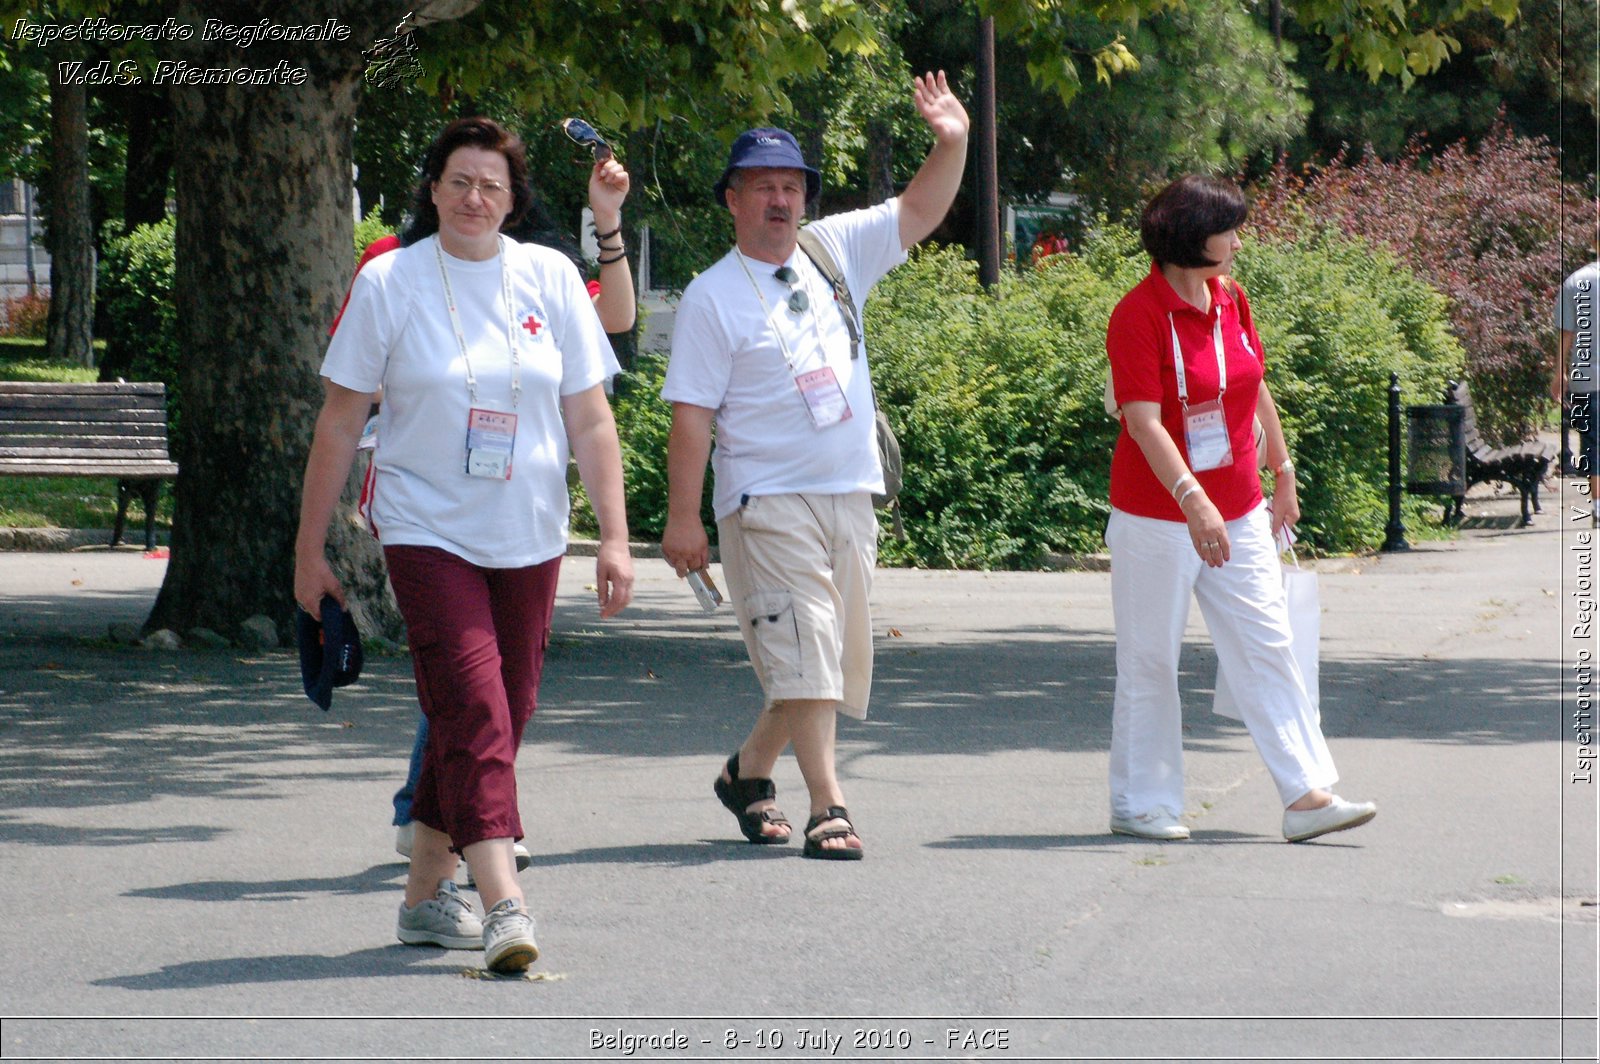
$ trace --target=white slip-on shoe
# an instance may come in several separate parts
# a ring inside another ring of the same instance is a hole
[[[1158,809],[1148,813],[1124,817],[1113,815],[1110,821],[1111,833],[1146,839],[1166,841],[1179,841],[1190,839],[1190,829],[1179,821],[1175,815],[1164,809]]]
[[[1283,818],[1283,834],[1288,842],[1301,842],[1327,834],[1365,825],[1377,815],[1376,804],[1369,802],[1349,802],[1335,795],[1328,805],[1315,809],[1299,811],[1286,809]]]

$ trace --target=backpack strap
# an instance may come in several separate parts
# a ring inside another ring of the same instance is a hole
[[[797,244],[829,282],[833,290],[836,303],[840,306],[851,342],[851,356],[853,360],[859,357],[862,336],[859,313],[846,283],[844,273],[818,237],[805,227],[797,232]]]

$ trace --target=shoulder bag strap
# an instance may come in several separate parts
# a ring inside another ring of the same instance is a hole
[[[803,228],[797,232],[797,244],[829,282],[843,315],[851,343],[851,359],[859,358],[861,342],[861,331],[860,316],[846,282],[843,272],[818,237],[807,229]]]

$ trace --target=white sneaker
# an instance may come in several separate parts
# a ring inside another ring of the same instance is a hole
[[[411,855],[415,833],[415,821],[409,821],[405,824],[397,826],[396,831],[395,849],[398,854],[409,859]]]
[[[1110,821],[1111,833],[1155,840],[1179,841],[1190,839],[1190,829],[1179,821],[1175,815],[1163,808],[1151,812],[1135,816],[1122,817],[1113,815]]]
[[[1376,804],[1369,802],[1350,802],[1334,795],[1330,804],[1316,809],[1300,811],[1286,809],[1283,818],[1283,834],[1288,842],[1301,842],[1323,835],[1364,825],[1377,815]]]
[[[525,971],[538,956],[538,949],[534,939],[534,920],[521,903],[513,898],[506,898],[495,905],[488,913],[483,923],[482,946],[485,952],[485,964],[492,972],[510,973]]]
[[[434,945],[449,949],[483,949],[484,928],[468,901],[459,894],[453,881],[441,878],[435,897],[408,908],[402,899],[397,924],[397,936],[401,942],[410,945]]]

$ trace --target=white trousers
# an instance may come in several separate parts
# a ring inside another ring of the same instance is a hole
[[[1115,817],[1135,816],[1163,809],[1176,816],[1183,811],[1182,720],[1177,669],[1191,591],[1198,600],[1222,667],[1228,671],[1243,721],[1286,806],[1310,790],[1332,786],[1338,776],[1291,650],[1291,636],[1279,560],[1270,532],[1270,516],[1264,504],[1249,514],[1226,524],[1232,556],[1221,568],[1207,567],[1195,552],[1185,523],[1138,517],[1114,508],[1105,535],[1111,554],[1117,668],[1109,774],[1111,811]]]

